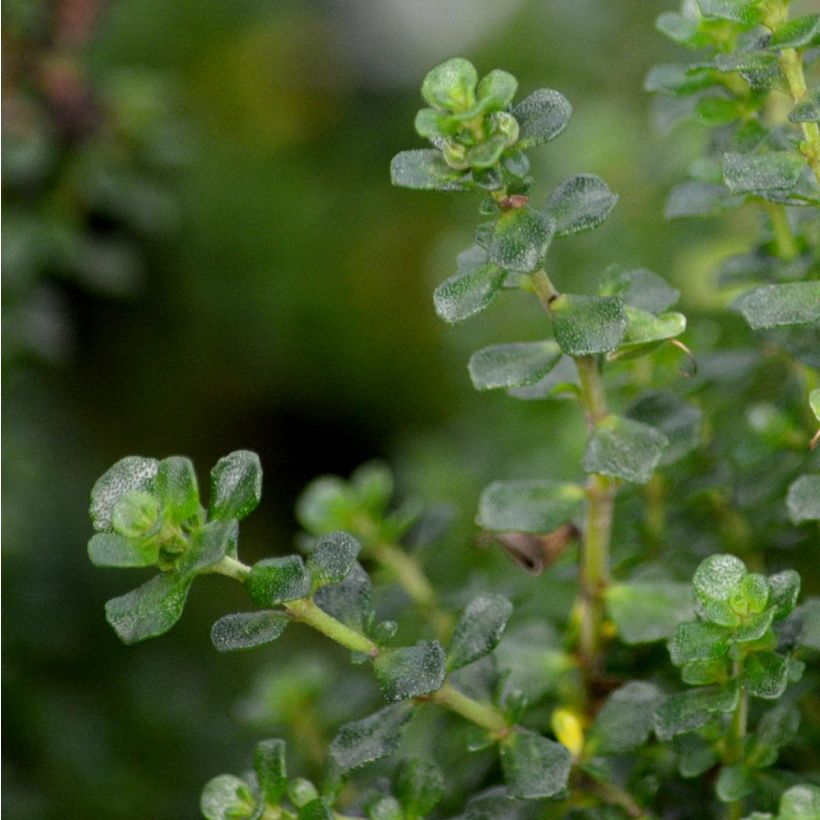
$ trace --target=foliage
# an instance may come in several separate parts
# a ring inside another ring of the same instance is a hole
[[[686,383],[678,371],[687,319],[672,308],[679,294],[652,271],[611,266],[604,271],[595,293],[560,293],[546,264],[551,243],[601,226],[619,200],[602,179],[590,173],[575,174],[536,205],[527,151],[555,139],[566,127],[572,108],[560,92],[541,88],[514,105],[517,80],[499,69],[480,78],[470,62],[456,57],[433,69],[424,80],[416,129],[433,147],[400,152],[390,165],[393,183],[414,189],[481,194],[474,244],[458,256],[456,273],[434,292],[435,311],[447,322],[459,324],[517,290],[536,298],[550,322],[551,339],[500,343],[472,354],[468,371],[477,390],[505,390],[513,399],[570,399],[580,408],[588,433],[575,475],[493,481],[481,495],[476,522],[498,544],[537,573],[553,563],[574,586],[575,600],[559,641],[543,635],[505,650],[504,634],[517,609],[488,583],[458,610],[441,601],[413,547],[430,518],[418,505],[393,506],[393,478],[383,465],[367,464],[346,480],[327,475],[309,486],[297,504],[304,552],[243,563],[238,554],[239,524],[261,501],[262,474],[256,454],[237,450],[213,466],[208,509],[201,504],[193,467],[187,459],[126,457],[101,477],[92,491],[90,558],[99,566],[154,567],[160,572],[141,587],[106,604],[107,619],[128,643],[165,633],[180,618],[190,586],[199,575],[218,573],[240,582],[256,610],[226,614],[213,625],[212,641],[219,652],[254,648],[278,639],[292,622],[304,624],[348,650],[352,663],[368,665],[386,706],[342,725],[329,745],[321,782],[287,778],[283,740],[265,740],[256,747],[253,774],[218,775],[204,789],[201,806],[205,818],[338,818],[413,818],[430,814],[444,797],[468,817],[666,816],[680,811],[695,778],[711,783],[733,819],[749,808],[779,808],[781,817],[810,817],[818,798],[810,773],[770,770],[798,732],[805,655],[817,650],[815,606],[797,607],[801,577],[794,571],[752,572],[734,554],[714,554],[699,563],[689,587],[680,568],[663,570],[660,552],[700,526],[683,501],[667,514],[664,502],[672,479],[679,499],[705,494],[730,525],[711,522],[703,531],[731,540],[748,528],[721,505],[727,478],[712,472],[734,438],[705,449],[702,406],[721,402],[707,372]],[[773,283],[742,294],[737,307],[753,329],[794,326],[811,336],[817,286],[808,219],[792,235],[787,208],[810,208],[816,201],[814,129],[807,127],[799,145],[778,128],[749,147],[736,134],[756,122],[775,72],[798,76],[799,51],[812,42],[817,20],[786,22],[784,6],[751,2],[701,3],[660,21],[660,29],[688,45],[716,47],[716,57],[692,70],[666,66],[653,70],[646,86],[677,95],[698,94],[699,116],[718,120],[736,97],[703,95],[726,75],[749,82],[747,117],[721,136],[723,181],[674,193],[672,215],[692,215],[694,202],[709,202],[707,212],[761,200],[771,221],[774,245],[764,242]],[[470,775],[459,784],[426,759],[405,758],[388,780],[362,785],[360,769],[384,762],[402,748],[410,721],[430,703],[458,717],[445,744],[476,753]],[[422,638],[407,640],[395,620],[380,620],[368,566],[396,584],[424,624]],[[817,520],[815,475],[781,474],[776,484],[789,482],[788,503],[770,512],[782,530]],[[646,506],[645,553],[619,564],[617,497]],[[688,689],[671,695],[667,664],[642,665],[640,645],[664,639]],[[774,409],[760,422],[773,463],[784,434]],[[799,363],[801,379],[812,380],[798,335],[778,338]],[[787,237],[807,260],[795,281],[778,281],[797,256],[783,249]],[[688,570],[705,550],[695,542],[680,564]],[[803,91],[796,100],[799,122],[812,124]],[[762,556],[736,540],[735,551],[762,565]],[[776,703],[759,716],[750,698]]]

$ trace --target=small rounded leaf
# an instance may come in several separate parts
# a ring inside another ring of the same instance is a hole
[[[800,575],[795,570],[786,570],[768,577],[768,582],[771,593],[771,602],[776,608],[775,619],[781,619],[789,615],[796,605],[801,585]]]
[[[498,645],[512,611],[512,604],[504,596],[491,594],[478,597],[467,606],[457,624],[447,651],[447,666],[449,671],[459,669],[487,655]]]
[[[596,718],[591,733],[595,743],[596,751],[602,754],[621,754],[639,747],[647,740],[652,729],[653,714],[661,699],[660,691],[652,684],[640,681],[632,681],[622,686],[611,694]]]
[[[544,211],[551,217],[555,224],[555,236],[562,237],[593,229],[604,222],[617,203],[619,197],[612,192],[601,178],[592,174],[579,174],[566,181],[553,191],[544,207]]]
[[[289,622],[288,615],[274,609],[255,612],[235,613],[224,616],[214,623],[211,632],[212,643],[219,652],[227,652],[254,648],[271,642],[280,637]]]
[[[441,799],[444,793],[444,778],[441,770],[434,762],[417,758],[404,761],[399,766],[394,778],[394,784],[397,797],[403,809],[409,816],[422,817],[427,815]]]
[[[212,779],[205,785],[200,800],[200,809],[205,820],[250,820],[255,814],[255,804],[248,784],[243,780],[233,775],[223,774]]]
[[[534,92],[515,107],[512,112],[520,125],[518,148],[527,149],[551,141],[563,131],[570,119],[572,108],[567,99],[557,91],[549,89],[541,89]]]
[[[424,78],[421,91],[422,96],[428,104],[438,109],[459,112],[470,108],[475,103],[475,90],[479,79],[475,67],[467,60],[463,58],[451,58],[432,69]]]
[[[659,463],[669,442],[667,438],[660,430],[632,419],[610,415],[601,421],[594,430],[587,444],[583,457],[583,469],[589,473],[595,473],[620,478],[639,484],[648,482]]]
[[[746,292],[735,303],[751,327],[756,330],[785,325],[803,324],[820,319],[820,281],[808,281],[781,284],[763,285]]]
[[[479,390],[522,387],[533,384],[545,376],[556,364],[563,353],[555,341],[546,341],[517,343],[497,345],[479,350],[471,356],[468,366],[471,379],[475,388]]]
[[[259,742],[255,749],[253,767],[263,800],[272,806],[276,806],[287,791],[287,778],[285,758],[286,743],[280,739],[270,739]]]
[[[518,88],[518,82],[512,74],[499,69],[495,69],[483,77],[478,85],[477,92],[478,101],[484,111],[496,111],[506,108],[512,101]]]
[[[783,693],[788,683],[788,667],[787,658],[773,651],[762,651],[753,653],[746,658],[743,669],[743,684],[749,693],[756,697],[767,699],[778,699]]]
[[[693,577],[693,585],[700,600],[714,600],[728,602],[733,591],[746,574],[746,567],[742,560],[730,554],[720,554],[710,556],[700,563]]]
[[[211,471],[211,490],[210,513],[213,518],[240,520],[249,514],[260,503],[262,488],[262,470],[258,455],[250,451],[238,450],[220,459]]]
[[[162,460],[159,464],[157,474],[154,480],[153,489],[160,503],[165,509],[171,520],[176,523],[181,523],[196,515],[199,509],[199,495],[197,481],[192,462],[185,457],[174,456]]]
[[[496,481],[485,489],[481,496],[476,522],[481,528],[495,532],[513,532],[548,533],[576,517],[582,511],[585,495],[582,487],[574,484],[562,484],[541,480]]]
[[[388,702],[400,701],[437,691],[443,685],[445,674],[445,652],[437,641],[422,641],[411,647],[383,650],[374,660],[374,671],[383,695]]]
[[[322,537],[317,543],[314,550],[307,559],[306,569],[310,575],[313,589],[330,584],[337,584],[344,580],[355,563],[361,547],[358,541],[345,532],[335,532]]]
[[[292,555],[263,560],[256,563],[245,581],[245,585],[251,600],[258,605],[269,606],[305,597],[311,593],[311,581],[301,556]]]
[[[97,480],[91,492],[90,514],[94,528],[101,532],[112,529],[112,516],[115,505],[122,496],[133,490],[150,491],[160,463],[155,459],[133,456],[128,456],[117,462]]]
[[[503,213],[497,221],[488,250],[490,259],[504,270],[522,273],[532,273],[540,266],[554,234],[554,224],[548,216],[532,209],[524,207],[512,209]]]
[[[803,475],[796,479],[789,487],[787,498],[787,504],[791,520],[797,525],[805,521],[820,520],[820,474],[815,475]]]
[[[330,744],[329,751],[330,758],[344,775],[366,764],[390,755],[399,745],[407,723],[413,714],[412,704],[403,703],[388,706],[370,716],[344,725]]]
[[[160,635],[168,631],[181,616],[192,578],[172,572],[166,572],[156,576],[141,586],[122,596],[108,601],[105,607],[107,620],[124,643],[129,644]]]
[[[572,356],[583,356],[608,352],[616,347],[623,338],[628,326],[628,320],[622,299],[616,296],[603,298],[581,295],[563,294],[554,300],[551,305],[556,340],[564,352]]]
[[[464,320],[483,310],[493,302],[502,288],[507,276],[507,272],[488,259],[486,251],[478,245],[459,255],[458,272],[439,286],[434,292],[434,302],[437,315],[445,321],[453,324]]]
[[[527,799],[535,799],[553,796],[565,788],[568,781],[572,761],[569,751],[562,745],[536,734],[525,731],[518,731],[513,733],[500,744],[500,754],[504,779],[512,796]]]
[[[95,566],[120,567],[143,567],[155,564],[158,559],[158,546],[135,541],[113,533],[97,533],[90,540],[88,544],[88,554],[91,561]]]

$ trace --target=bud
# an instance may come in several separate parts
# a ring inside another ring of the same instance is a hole
[[[122,496],[117,502],[112,513],[112,525],[115,532],[127,538],[142,538],[151,535],[160,527],[160,512],[158,500],[148,492],[137,490],[133,490]]]
[[[423,81],[421,93],[426,102],[435,108],[446,111],[461,112],[469,109],[475,104],[475,90],[478,80],[476,69],[470,62],[462,58],[452,58],[437,66],[428,73]]]
[[[559,742],[566,747],[574,758],[579,758],[583,750],[584,744],[584,734],[582,721],[575,711],[567,708],[559,708],[552,712],[551,725],[554,733]]]

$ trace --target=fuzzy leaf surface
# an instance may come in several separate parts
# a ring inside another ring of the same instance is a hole
[[[521,149],[527,149],[550,141],[556,137],[565,129],[573,110],[567,99],[557,91],[549,89],[540,89],[531,94],[515,107],[512,112],[519,124],[520,129],[517,147]]]
[[[479,390],[522,387],[533,384],[545,376],[555,366],[562,355],[562,351],[554,341],[544,341],[502,344],[484,348],[474,353],[470,358],[468,368],[474,387]]]
[[[457,624],[447,651],[447,669],[451,671],[461,668],[489,654],[498,645],[512,611],[512,603],[502,595],[490,594],[477,597],[466,607]]]
[[[272,642],[281,636],[289,622],[288,615],[273,609],[253,612],[234,613],[224,616],[214,623],[211,632],[211,640],[218,652],[227,652],[254,648]]]
[[[445,652],[437,641],[422,641],[411,647],[382,650],[373,662],[375,674],[383,695],[389,703],[431,693],[442,687],[445,675]]]
[[[605,221],[617,203],[618,198],[601,178],[592,174],[579,174],[564,182],[551,193],[544,207],[544,212],[554,221],[556,237],[562,237],[594,229]]]
[[[628,321],[622,299],[618,297],[598,297],[568,294],[562,294],[553,301],[551,305],[556,340],[564,352],[572,356],[583,356],[608,352],[616,347],[622,340],[627,329]]]
[[[500,744],[501,765],[505,782],[512,796],[527,799],[532,799],[552,796],[564,789],[567,783],[571,766],[571,757],[569,751],[562,745],[539,735],[524,730],[512,734]]]
[[[583,469],[587,472],[616,477],[640,484],[646,483],[659,463],[669,442],[666,436],[660,431],[650,426],[628,418],[610,415],[595,428],[587,444],[583,457]]]
[[[560,484],[543,480],[521,480],[517,481],[501,481],[490,484],[482,493],[476,523],[484,529],[496,532],[519,532],[542,533],[550,532],[578,515],[583,507],[584,493],[582,488],[574,484]]]

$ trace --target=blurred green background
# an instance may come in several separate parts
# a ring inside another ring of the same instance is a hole
[[[709,311],[728,303],[709,278],[716,258],[742,248],[752,217],[741,211],[722,223],[666,224],[662,200],[704,141],[697,127],[658,134],[641,81],[651,63],[679,57],[652,28],[655,14],[674,5],[633,0],[338,0],[334,2],[162,0],[8,0],[4,5],[4,574],[4,813],[10,817],[193,818],[201,784],[220,771],[239,771],[262,730],[242,704],[261,666],[285,667],[305,635],[247,657],[216,657],[209,644],[209,623],[243,598],[225,578],[196,584],[183,621],[166,638],[126,649],[103,620],[103,603],[139,579],[92,569],[86,558],[88,492],[97,476],[123,454],[188,454],[199,466],[202,482],[217,457],[239,447],[257,450],[266,469],[263,505],[242,528],[245,560],[291,551],[297,528],[291,508],[304,483],[321,472],[347,473],[364,460],[381,456],[396,468],[402,493],[455,505],[454,533],[428,557],[443,588],[457,587],[465,567],[502,577],[515,571],[500,555],[473,550],[475,499],[487,480],[518,475],[572,474],[582,442],[574,409],[472,392],[465,366],[470,350],[488,343],[536,338],[544,321],[522,295],[511,296],[474,324],[451,330],[435,319],[431,287],[451,273],[454,254],[469,244],[477,203],[473,198],[392,189],[387,168],[395,151],[421,145],[412,128],[421,77],[434,64],[457,53],[473,60],[482,72],[501,66],[518,76],[522,95],[544,85],[562,90],[576,110],[565,135],[536,154],[536,198],[576,171],[599,173],[622,200],[604,229],[556,245],[552,254],[556,285],[581,293],[610,261],[653,268],[683,290],[682,309],[705,318],[700,333],[710,335]],[[350,718],[364,695],[345,689],[340,719]]]

